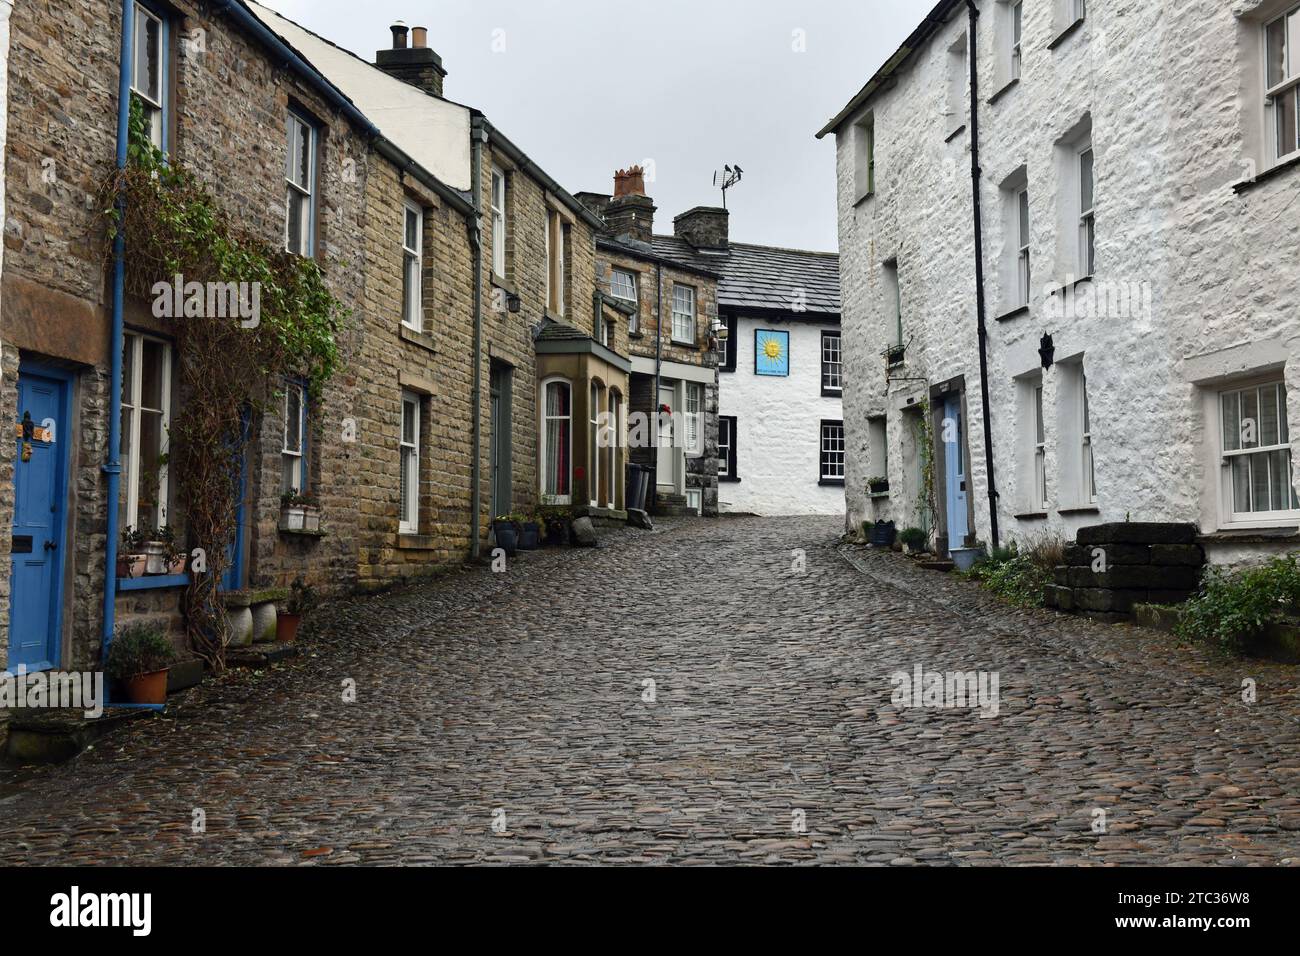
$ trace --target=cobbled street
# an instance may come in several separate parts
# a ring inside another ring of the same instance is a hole
[[[303,637],[303,657],[260,673],[237,672],[173,699],[166,714],[131,721],[70,763],[0,775],[0,857],[6,863],[259,864],[583,862],[962,864],[1293,864],[1300,860],[1300,700],[1294,668],[1230,659],[1154,632],[1008,608],[967,581],[918,569],[904,557],[839,544],[842,520],[726,518],[661,524],[657,532],[607,531],[599,551],[546,551],[522,557],[507,573],[465,568],[423,587],[343,603],[321,612]],[[926,669],[998,672],[999,715],[983,720],[976,709],[900,709],[891,703],[891,672]],[[1258,703],[1242,703],[1242,680],[1257,681]],[[345,680],[356,680],[356,703],[343,703]],[[191,832],[196,808],[206,815],[206,833]],[[1107,832],[1093,831],[1103,809]]]

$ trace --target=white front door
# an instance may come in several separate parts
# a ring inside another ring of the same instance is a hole
[[[680,488],[680,466],[681,450],[677,445],[672,416],[665,414],[659,414],[656,419],[661,423],[658,436],[656,481],[658,488],[669,493],[678,493]],[[678,412],[676,390],[672,385],[662,384],[659,391],[659,409],[670,408],[674,413]]]

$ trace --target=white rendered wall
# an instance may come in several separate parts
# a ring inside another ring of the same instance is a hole
[[[809,514],[838,515],[845,513],[844,487],[819,485],[821,420],[843,420],[841,399],[821,396],[821,331],[839,329],[835,323],[818,324],[812,321],[779,322],[741,318],[736,321],[736,371],[719,373],[719,415],[736,417],[738,438],[737,471],[740,482],[719,482],[720,511],[772,516]],[[761,329],[790,332],[790,375],[786,377],[760,376],[754,374],[755,331]]]

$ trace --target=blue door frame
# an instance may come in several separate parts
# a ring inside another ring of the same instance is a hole
[[[31,412],[35,429],[46,418],[54,419],[53,443],[33,440],[31,461],[23,462],[24,438],[14,433],[18,451],[14,468],[15,508],[12,532],[14,543],[26,549],[12,554],[10,572],[9,669],[23,663],[29,671],[51,670],[60,666],[64,584],[63,563],[66,550],[66,508],[72,432],[70,415],[73,374],[63,369],[23,359],[19,367],[17,422],[22,423],[24,412]],[[40,556],[19,568],[23,553]]]
[[[941,437],[944,441],[945,473],[946,529],[949,549],[964,547],[969,522],[968,511],[968,478],[965,472],[965,441],[961,394],[945,396]]]

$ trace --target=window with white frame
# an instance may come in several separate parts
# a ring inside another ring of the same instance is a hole
[[[604,461],[601,472],[603,477],[602,492],[607,507],[613,508],[617,507],[617,479],[622,472],[619,450],[623,444],[621,401],[621,394],[616,390],[611,388],[608,392],[608,412],[606,416],[602,442]]]
[[[820,427],[820,480],[824,483],[843,483],[845,476],[845,439],[843,421],[822,421]]]
[[[421,401],[417,394],[404,391],[401,397],[399,484],[399,534],[419,534],[420,457]]]
[[[558,211],[548,211],[545,235],[547,270],[547,306],[554,315],[565,316],[568,226]]]
[[[696,345],[697,340],[696,311],[696,290],[690,286],[674,283],[672,305],[672,340],[680,344]]]
[[[1265,24],[1264,36],[1266,65],[1266,81],[1265,101],[1268,137],[1271,142],[1270,153],[1273,161],[1280,161],[1300,152],[1300,4]]]
[[[551,379],[542,384],[542,395],[541,459],[543,463],[542,494],[547,504],[571,504],[572,394],[570,383],[562,379]]]
[[[131,88],[141,106],[153,145],[161,149],[165,146],[165,117],[168,25],[156,14],[142,4],[134,3],[134,66]]]
[[[888,479],[889,470],[888,451],[887,418],[883,416],[872,416],[867,419],[868,427],[868,452],[870,464],[868,478]]]
[[[868,116],[853,126],[853,139],[855,162],[854,170],[855,182],[855,202],[873,194],[875,190],[875,143],[874,116]]]
[[[1033,386],[1032,404],[1034,437],[1033,456],[1033,488],[1032,503],[1035,511],[1046,511],[1048,503],[1048,485],[1046,461],[1046,441],[1044,411],[1043,385],[1039,382]]]
[[[1028,188],[1022,188],[1017,191],[1015,200],[1017,247],[1016,273],[1017,281],[1017,305],[1028,305],[1030,300],[1032,277],[1030,259],[1030,209]]]
[[[1057,397],[1056,472],[1059,476],[1057,491],[1058,507],[1069,510],[1089,508],[1097,502],[1092,424],[1084,362],[1081,356],[1057,362]]]
[[[1094,452],[1086,374],[1080,365],[1079,376],[1079,385],[1081,397],[1081,446],[1082,462],[1081,475],[1085,497],[1089,505],[1097,502]]]
[[[718,474],[720,479],[727,480],[735,480],[737,476],[736,456],[737,450],[737,418],[733,416],[720,416],[718,431]]]
[[[685,432],[687,454],[697,456],[703,453],[704,385],[688,382],[685,386],[685,409],[686,413]]]
[[[639,333],[639,300],[637,278],[635,273],[627,270],[613,269],[611,275],[611,295],[637,309],[629,318],[629,333],[634,334]]]
[[[492,240],[492,268],[495,275],[501,278],[506,277],[506,248],[507,244],[506,199],[507,180],[505,172],[497,167],[492,167],[491,210]]]
[[[949,47],[948,55],[947,118],[947,133],[951,135],[965,125],[967,92],[969,85],[969,73],[967,65],[967,35],[963,32],[957,40]]]
[[[161,340],[128,332],[124,337],[121,426],[121,456],[126,468],[125,495],[125,525],[139,531],[149,531],[167,524],[168,480],[168,430],[170,426],[172,358],[170,346]]]
[[[1021,78],[1022,63],[1023,0],[1013,0],[1009,6],[1010,21],[1009,28],[1008,75],[1009,79],[1017,79]]]
[[[823,331],[821,338],[821,394],[834,396],[842,394],[843,385],[842,368],[841,335],[839,331]]]
[[[604,389],[593,381],[590,386],[589,407],[589,462],[588,485],[590,502],[594,507],[599,505],[599,493],[601,478],[601,446],[605,440],[600,417]]]
[[[882,302],[887,321],[887,327],[895,331],[894,341],[889,343],[900,348],[904,345],[903,337],[904,333],[901,302],[901,292],[898,263],[895,258],[882,263],[882,281],[883,287]]]
[[[403,242],[403,325],[418,331],[423,331],[422,262],[422,252],[424,209],[416,203],[407,200],[405,204]]]
[[[286,251],[307,257],[313,257],[314,223],[314,200],[316,161],[316,131],[313,125],[295,113],[289,112],[287,122],[286,196]]]
[[[1078,266],[1081,276],[1092,276],[1095,268],[1094,152],[1090,141],[1080,147],[1077,154],[1078,212],[1078,245],[1079,257]]]
[[[1222,450],[1221,485],[1224,518],[1231,523],[1280,519],[1294,521],[1300,514],[1300,504],[1292,485],[1292,458],[1287,415],[1287,391],[1283,382],[1275,381],[1219,393],[1220,429]]]
[[[307,406],[306,391],[303,383],[290,380],[285,383],[283,410],[284,439],[282,449],[282,494],[303,494],[307,486]]]

